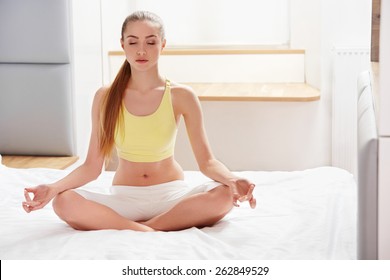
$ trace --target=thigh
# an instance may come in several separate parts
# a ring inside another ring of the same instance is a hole
[[[153,209],[153,216],[157,216],[171,209],[178,204],[183,201],[194,196],[201,194],[209,193],[211,194],[216,192],[224,185],[214,181],[210,181],[198,186],[192,187],[186,187],[186,189],[183,189],[181,193],[175,193],[174,198],[166,200],[161,199],[154,202],[150,204],[150,208]]]
[[[216,181],[209,181],[197,186],[193,187],[191,191],[189,192],[187,196],[195,194],[207,192],[211,192],[211,191],[215,192],[215,188],[216,189],[221,186],[225,186],[221,183]]]
[[[112,209],[122,216],[133,221],[143,221],[148,220],[167,211],[185,199],[194,195],[207,192],[215,192],[218,186],[222,185],[221,183],[212,181],[193,187],[189,187],[179,182],[176,187],[174,182],[165,184],[161,184],[161,187],[150,189],[145,188],[115,187],[117,193],[111,194],[105,194],[93,192],[81,189],[75,189],[74,191],[86,199],[102,204]],[[123,190],[118,193],[118,189]]]
[[[148,213],[145,213],[145,207],[143,207],[135,200],[128,199],[128,198],[116,195],[98,193],[80,189],[73,190],[86,199],[106,206],[112,209],[120,215],[130,220],[135,221],[144,220],[145,216],[149,216]]]

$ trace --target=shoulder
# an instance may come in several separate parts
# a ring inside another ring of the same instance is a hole
[[[184,115],[192,113],[196,111],[200,110],[200,103],[198,97],[195,92],[192,88],[186,85],[178,83],[172,82],[171,83],[171,92],[173,104],[175,108],[176,111]]]
[[[101,86],[96,92],[94,96],[93,103],[94,106],[100,106],[107,95],[109,91],[109,87],[107,86]]]
[[[99,116],[100,112],[103,102],[109,91],[109,87],[104,86],[104,87],[99,88],[96,92],[93,99],[92,108],[93,115],[97,116],[98,114]]]
[[[198,100],[198,98],[194,90],[189,86],[182,84],[174,82],[171,82],[171,90],[172,98],[173,98],[178,101],[183,102],[197,102]]]
[[[108,86],[104,86],[100,87],[96,92],[95,95],[95,99],[102,99],[108,94],[109,88]]]

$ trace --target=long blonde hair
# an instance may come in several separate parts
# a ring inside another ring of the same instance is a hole
[[[99,146],[105,158],[110,158],[114,144],[115,132],[116,126],[122,113],[122,102],[127,84],[131,76],[131,67],[127,60],[125,60],[112,84],[109,88],[107,93],[104,98],[100,110],[101,120],[99,132]],[[160,17],[153,13],[145,11],[138,11],[129,15],[124,21],[122,25],[121,36],[122,40],[124,40],[124,34],[127,24],[131,22],[144,21],[148,21],[154,23],[159,30],[161,38],[164,39],[165,37],[164,25]]]

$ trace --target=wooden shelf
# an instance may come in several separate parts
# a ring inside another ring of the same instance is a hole
[[[316,101],[320,99],[320,90],[313,87],[303,82],[293,83],[265,83],[249,82],[235,83],[225,82],[215,83],[211,82],[193,83],[189,83],[183,82],[193,88],[201,101],[264,101],[287,102],[303,102]],[[207,55],[266,55],[273,54],[277,55],[300,54],[305,54],[305,50],[301,49],[277,48],[231,48],[228,47],[224,48],[165,48],[162,55],[176,55],[181,56],[186,55],[190,56]],[[112,57],[117,57],[124,56],[124,51],[109,51],[108,55]]]
[[[2,164],[8,167],[17,168],[44,168],[63,169],[67,168],[78,160],[77,156],[58,157],[48,156],[20,156],[6,155],[2,155]]]
[[[185,83],[195,91],[201,101],[267,101],[290,102],[302,102],[315,101],[320,99],[320,91],[317,89],[305,83]]]
[[[237,55],[260,54],[305,54],[305,50],[301,49],[277,49],[279,48],[272,49],[252,48],[254,49],[248,48],[165,48],[162,53],[162,55]],[[109,51],[108,54],[110,56],[125,56],[124,51]]]

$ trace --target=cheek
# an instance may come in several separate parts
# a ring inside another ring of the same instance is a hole
[[[153,46],[153,48],[150,48],[148,51],[149,54],[155,56],[159,56],[161,52],[161,48],[159,47]]]

